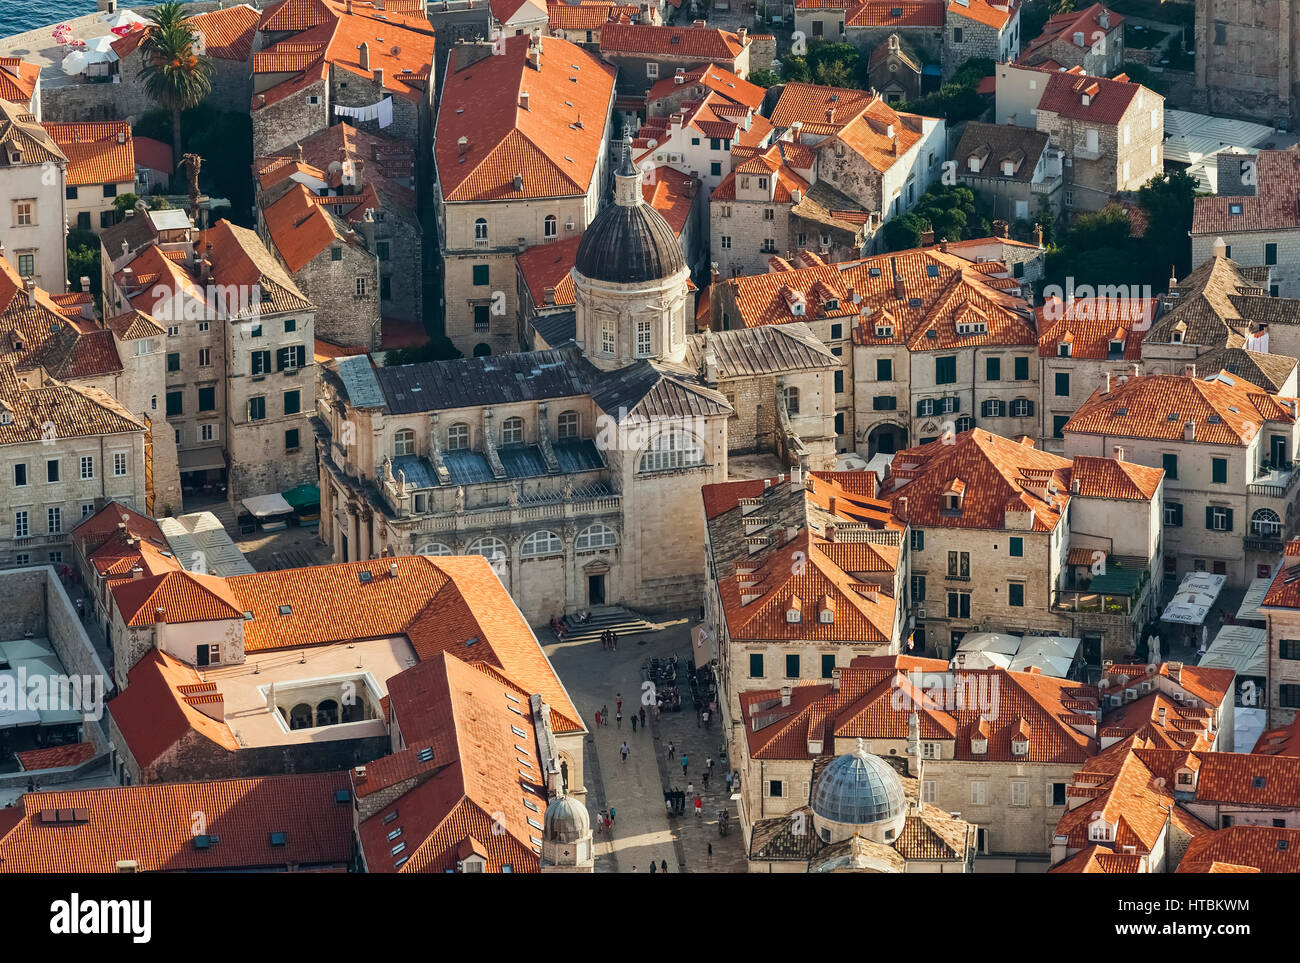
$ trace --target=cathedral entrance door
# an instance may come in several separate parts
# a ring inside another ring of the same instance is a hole
[[[593,606],[605,604],[605,574],[599,574],[597,575],[588,575],[588,604]]]

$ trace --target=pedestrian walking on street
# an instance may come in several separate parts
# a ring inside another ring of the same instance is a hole
[[[693,782],[689,782],[686,791],[687,795],[694,797],[694,789]]]
[[[602,724],[607,727],[609,715],[607,705],[602,705],[601,714]]]
[[[616,715],[616,719],[617,727],[621,729],[621,724],[623,717],[620,710]]]
[[[630,719],[632,730],[634,734],[637,731],[638,719],[637,715],[633,714]]]
[[[685,777],[687,773],[688,765],[688,757],[684,752],[681,757],[681,764],[683,771],[683,776]]]
[[[695,813],[698,818],[702,818],[702,798],[696,795],[694,802]]]
[[[610,827],[614,824],[616,813],[615,807],[611,806],[610,809]]]
[[[651,874],[655,874],[657,871],[657,865],[653,860],[650,865],[650,869],[649,870]]]
[[[598,710],[595,714],[595,722],[596,728],[599,728],[601,724],[601,714]]]
[[[705,790],[707,790],[710,776],[710,772],[707,768],[702,775],[702,779]]]
[[[709,712],[707,709],[702,712],[702,719],[705,727],[708,727],[710,717]]]
[[[637,871],[637,866],[633,864],[631,871],[632,873],[636,873]]]
[[[714,766],[714,762],[711,756],[706,757],[706,765],[710,773],[712,772]]]
[[[661,860],[660,868],[662,873],[667,873],[668,871],[666,860]]]
[[[644,705],[639,712],[641,726],[644,728],[646,724],[646,711]]]
[[[621,747],[621,751],[622,761],[625,763],[627,759],[629,751],[628,746],[626,742],[624,742]]]
[[[732,773],[728,771],[725,778],[726,780],[726,788],[728,793],[730,794],[732,790]]]
[[[675,750],[674,743],[670,740],[667,747],[667,755],[670,761],[675,755]]]
[[[708,865],[712,866],[713,851],[711,841],[708,845]]]
[[[615,651],[617,651],[617,643],[618,635],[616,631],[612,629],[609,630],[611,648]]]
[[[621,692],[616,693],[616,710],[621,712],[622,700]]]

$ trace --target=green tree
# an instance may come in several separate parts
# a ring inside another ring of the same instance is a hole
[[[134,209],[140,198],[134,193],[119,194],[113,201],[113,206],[116,212],[116,216],[118,221],[122,220],[128,210]]]
[[[806,57],[801,55],[793,55],[785,58],[782,62],[781,76],[783,81],[790,82],[803,82],[808,83],[812,82],[812,74]]]
[[[181,3],[176,0],[169,0],[151,11],[141,46],[143,66],[140,71],[148,96],[171,112],[173,155],[178,164],[182,155],[181,112],[195,106],[207,97],[211,90],[215,69],[210,58],[195,51],[197,40]]]
[[[67,275],[74,291],[82,291],[80,280],[84,276],[90,278],[90,291],[94,297],[98,298],[101,291],[101,249],[98,237],[90,230],[74,229],[67,233]]]
[[[764,88],[769,88],[781,82],[781,78],[777,74],[770,70],[766,69],[759,69],[751,72],[746,79],[751,83]]]
[[[1189,233],[1191,228],[1197,181],[1184,171],[1174,171],[1155,176],[1138,190],[1138,203],[1147,217],[1147,224],[1140,251],[1145,255],[1147,282],[1162,291],[1166,290],[1171,265],[1179,279],[1189,273],[1192,267]]]
[[[922,234],[927,228],[927,222],[916,214],[909,212],[889,219],[884,226],[884,243],[887,251],[898,251],[919,247],[922,240]]]

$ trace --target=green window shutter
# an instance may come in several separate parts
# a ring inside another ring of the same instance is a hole
[[[751,678],[760,678],[764,676],[763,655],[760,653],[751,653],[749,657],[749,674]]]
[[[986,380],[991,381],[1000,381],[1000,358],[995,357],[991,357],[986,360]]]
[[[1023,537],[1011,537],[1009,540],[1009,554],[1013,557],[1023,557]]]

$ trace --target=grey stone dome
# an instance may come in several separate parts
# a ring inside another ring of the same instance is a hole
[[[853,752],[837,757],[827,766],[818,779],[812,797],[812,808],[815,814],[829,821],[858,826],[891,820],[905,812],[905,798],[900,778],[892,767],[881,759],[866,752],[859,739],[858,748]]]
[[[585,806],[570,796],[562,796],[549,803],[545,812],[544,824],[546,838],[551,841],[566,843],[576,842],[585,836],[590,828],[589,815]]]
[[[588,279],[618,283],[638,283],[665,279],[686,269],[687,265],[674,231],[659,212],[644,201],[641,192],[641,177],[630,159],[630,148],[625,144],[623,161],[615,176],[614,203],[604,208],[584,231],[576,253],[575,271]]]

